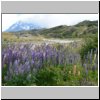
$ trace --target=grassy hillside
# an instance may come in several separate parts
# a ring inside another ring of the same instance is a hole
[[[22,37],[22,36],[27,37],[31,35],[36,36],[40,36],[40,35],[47,38],[81,38],[85,36],[85,37],[91,35],[98,33],[98,21],[86,21],[88,20],[84,21],[72,26],[62,25],[46,29],[37,29],[25,31],[15,32],[13,33],[17,36]]]
[[[46,29],[34,30],[24,31],[18,32],[16,33],[20,33],[20,35],[26,34],[27,33],[32,35],[36,35],[36,37],[39,33],[39,35],[43,35],[45,37],[61,38],[67,38],[78,37],[82,37],[88,35],[90,35],[98,33],[98,22],[96,21],[84,21],[77,24],[72,26],[63,25],[50,28]]]

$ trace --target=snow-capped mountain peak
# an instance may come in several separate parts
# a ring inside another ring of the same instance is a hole
[[[9,27],[6,31],[7,32],[15,32],[25,30],[37,29],[41,29],[42,28],[39,24],[35,23],[25,22],[19,21],[15,23]]]

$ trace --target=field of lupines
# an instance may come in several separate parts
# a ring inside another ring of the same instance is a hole
[[[59,44],[55,45],[51,44],[46,45],[46,44],[37,45],[31,44],[26,44],[19,43],[15,44],[3,44],[2,49],[2,85],[5,86],[5,85],[10,86],[22,86],[26,85],[31,86],[73,86],[93,86],[98,85],[98,53],[97,48],[95,49],[91,49],[84,57],[84,59],[81,59],[80,53],[76,50],[75,52],[74,47],[75,49],[76,45],[75,43],[71,44],[72,48],[71,48],[68,46],[63,45]]]

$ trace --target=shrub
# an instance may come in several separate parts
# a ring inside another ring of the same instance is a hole
[[[63,83],[63,75],[62,71],[60,67],[55,67],[52,66],[43,68],[41,70],[40,69],[36,76],[36,80],[37,78],[36,83],[38,85],[49,86],[53,86],[56,85],[54,86],[61,84],[62,81]]]
[[[82,80],[83,76],[83,68],[78,65],[76,69],[76,75],[73,74],[73,66],[69,66],[71,65],[64,67],[59,66],[53,67],[54,66],[49,67],[45,67],[39,70],[36,76],[36,85],[41,86],[65,86],[76,85],[80,85],[80,81]],[[80,76],[79,73],[78,72],[80,72]]]
[[[83,45],[80,51],[81,58],[83,59],[84,55],[86,55],[88,52],[89,51],[92,49],[94,50],[94,49],[98,48],[98,34],[96,34],[94,35],[88,36],[84,38],[85,43]]]

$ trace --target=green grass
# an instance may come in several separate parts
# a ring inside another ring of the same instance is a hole
[[[14,85],[12,86],[35,86],[33,85],[38,86],[86,86],[88,85],[93,86],[97,86],[98,84],[98,72],[97,70],[95,71],[90,70],[88,73],[88,75],[86,75],[85,71],[82,66],[81,67],[78,63],[76,66],[76,71],[75,76],[73,72],[74,70],[74,65],[58,66],[46,66],[42,68],[35,74],[32,73],[28,74],[27,73],[22,75],[22,74],[17,75],[12,77],[11,79],[7,81],[3,81],[3,84],[2,85],[10,86]],[[79,73],[80,71],[80,75]]]
[[[18,42],[30,42],[34,41],[32,42],[37,41],[41,41],[45,38],[44,37],[39,35],[37,36],[31,36],[27,37],[23,36],[17,37],[15,34],[11,33],[3,33],[2,36],[2,42],[5,43],[11,42],[9,43]]]

